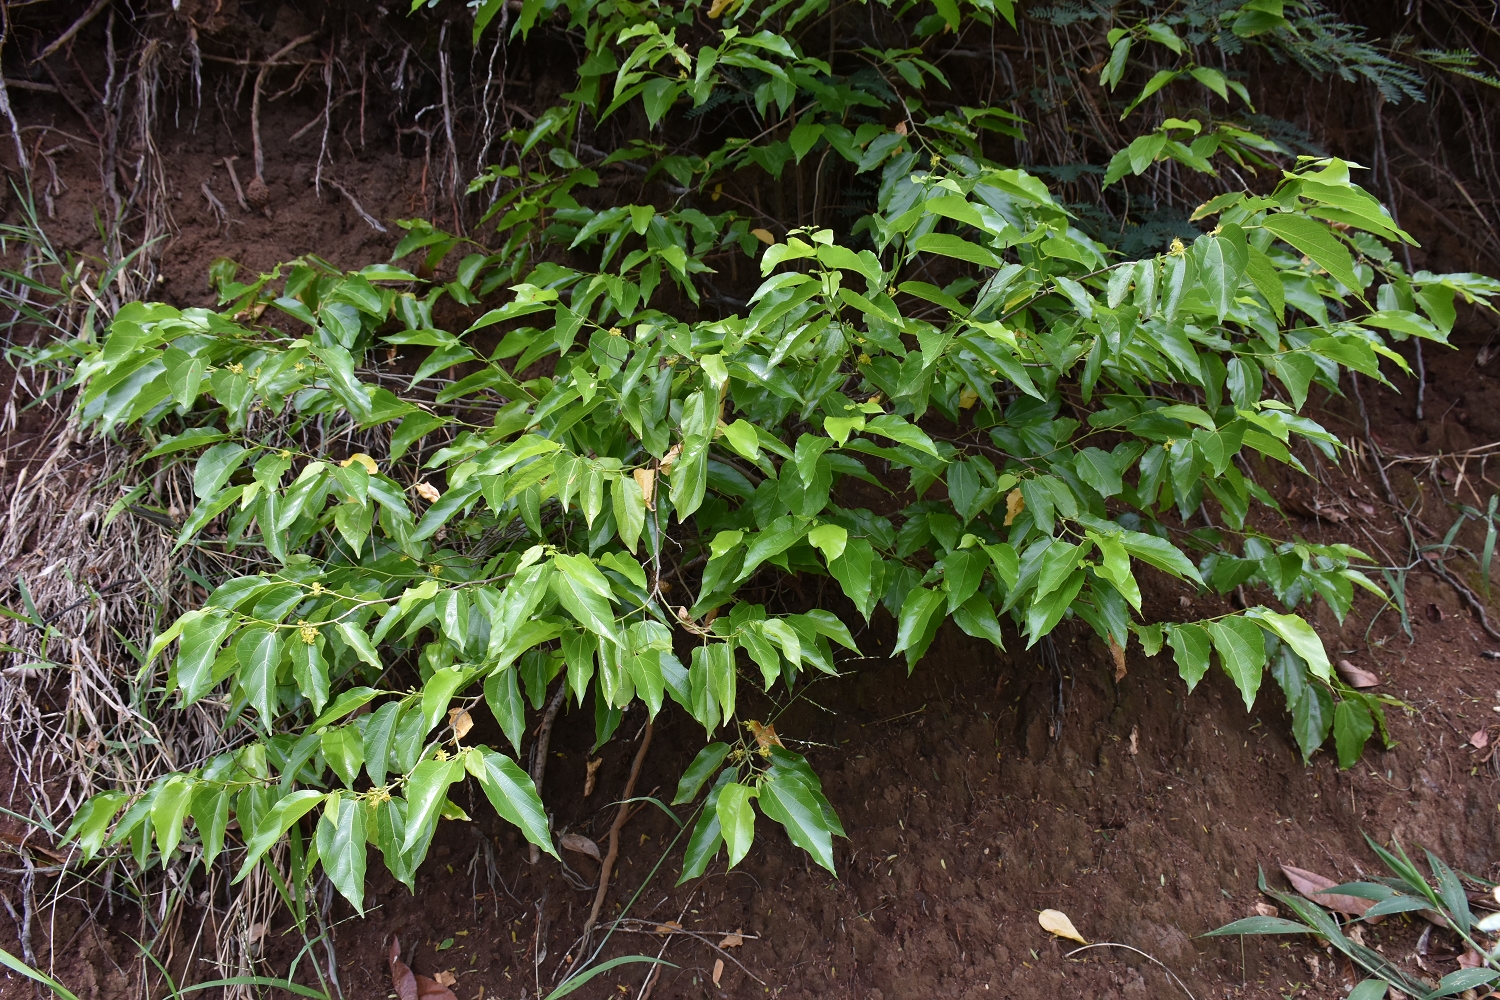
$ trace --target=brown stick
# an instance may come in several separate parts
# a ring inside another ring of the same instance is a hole
[[[608,891],[612,869],[618,856],[620,832],[631,813],[630,804],[643,761],[653,735],[653,723],[648,719],[640,747],[635,756],[618,811],[609,833],[609,846],[602,863],[597,892],[590,915],[584,926],[583,935],[585,941],[596,924]]]
[[[247,201],[233,164],[239,157],[231,156],[225,156],[222,161],[228,172],[232,187],[236,195],[239,204],[244,211],[249,212],[251,208]]]
[[[538,727],[531,753],[530,774],[538,796],[540,798],[547,764],[547,757],[552,729],[557,715],[566,698],[568,684],[565,677],[559,685],[557,690],[547,705],[541,722]],[[535,864],[539,859],[539,849],[532,843],[529,852],[529,862]]]

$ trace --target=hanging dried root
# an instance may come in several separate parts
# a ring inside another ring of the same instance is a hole
[[[279,59],[315,37],[316,33],[308,33],[293,40],[274,53],[262,63],[256,77],[252,96],[251,123],[254,176],[245,189],[245,197],[251,206],[268,214],[270,194],[264,179],[264,157],[260,126],[260,106],[265,79]]]

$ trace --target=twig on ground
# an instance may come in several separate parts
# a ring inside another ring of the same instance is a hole
[[[208,183],[205,181],[200,184],[200,189],[214,214],[218,225],[227,226],[228,220],[228,215],[226,207],[210,190]]]
[[[1113,942],[1099,942],[1101,943],[1090,944],[1066,953],[1066,957],[1070,958],[1078,953],[1096,948],[1121,948],[1140,955],[1163,969],[1167,974],[1183,991],[1191,1000],[1195,1000],[1193,994],[1176,974],[1167,966],[1156,958],[1141,950],[1129,945]]]
[[[235,156],[225,156],[221,162],[226,168],[238,202],[242,209],[248,212],[252,210],[246,198],[244,190],[240,182],[233,164],[239,158]]]
[[[631,814],[630,803],[641,768],[653,734],[653,721],[648,719],[643,734],[641,744],[635,756],[616,816],[609,833],[609,846],[602,863],[598,887],[590,915],[584,926],[582,937],[585,941],[596,924],[608,891],[613,866],[618,857],[620,831]]]

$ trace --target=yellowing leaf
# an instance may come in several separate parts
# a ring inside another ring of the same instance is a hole
[[[1045,909],[1039,915],[1038,920],[1041,927],[1048,932],[1056,936],[1078,942],[1082,944],[1088,944],[1087,940],[1080,935],[1067,915],[1060,911],[1053,909]]]
[[[708,12],[708,18],[717,18],[726,12],[732,9],[736,4],[738,0],[714,0]]]
[[[752,235],[767,245],[771,245],[775,243],[775,239],[773,235],[770,231],[763,228],[755,228],[750,231]]]
[[[638,468],[632,472],[632,476],[641,489],[643,494],[646,507],[651,510],[655,510],[655,504],[654,495],[656,470],[648,468]]]
[[[378,473],[378,466],[375,460],[367,454],[363,453],[355,453],[341,462],[339,466],[347,468],[352,464],[359,463],[370,475],[374,475]]]
[[[768,755],[771,746],[785,747],[775,730],[774,724],[768,723],[764,725],[755,720],[750,720],[745,723],[745,727],[749,729],[757,743],[759,751],[764,755]]]
[[[1004,526],[1010,526],[1025,508],[1025,502],[1020,487],[1010,491],[1006,499],[1006,515],[1004,521]]]

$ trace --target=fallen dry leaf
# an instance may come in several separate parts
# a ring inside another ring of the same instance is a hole
[[[712,982],[717,987],[720,983],[724,969],[724,963],[722,959],[716,959],[712,973]]]
[[[449,723],[453,730],[455,738],[461,739],[472,729],[473,721],[469,713],[461,707],[449,710]]]
[[[1115,665],[1114,679],[1118,682],[1124,679],[1127,674],[1126,656],[1125,649],[1110,634],[1109,639],[1109,649]]]
[[[598,770],[602,764],[602,757],[586,762],[586,772],[584,792],[583,793],[584,797],[590,796],[595,787]]]
[[[1487,729],[1481,729],[1473,734],[1470,739],[1470,744],[1478,749],[1483,749],[1488,746],[1490,739]]]
[[[1331,910],[1355,916],[1360,916],[1373,905],[1373,901],[1343,894],[1325,892],[1338,884],[1317,873],[1285,865],[1280,868],[1296,890],[1307,898]]]
[[[435,488],[425,481],[417,483],[414,487],[415,492],[422,498],[430,503],[434,503],[441,497],[441,493]]]
[[[1054,909],[1045,909],[1038,915],[1038,922],[1043,929],[1056,936],[1067,939],[1076,941],[1082,944],[1088,944],[1087,940],[1081,936],[1072,923],[1068,916],[1062,912]]]
[[[1484,963],[1484,959],[1473,949],[1467,949],[1463,954],[1458,957],[1457,962],[1460,968],[1468,969],[1481,967]]]
[[[1025,508],[1025,502],[1021,489],[1017,487],[1008,493],[1006,499],[1006,515],[1004,521],[1004,526],[1010,526]]]
[[[562,835],[559,839],[559,845],[566,850],[587,855],[596,860],[601,860],[601,853],[596,843],[589,838],[578,834],[569,833]]]
[[[1263,917],[1275,917],[1279,915],[1279,910],[1274,906],[1263,901],[1256,903],[1254,909],[1256,914]]]
[[[654,932],[658,934],[667,934],[683,930],[682,925],[676,921],[668,921],[665,923],[656,925]]]
[[[458,1000],[447,986],[425,976],[414,975],[412,971],[400,958],[399,938],[392,936],[388,958],[393,986],[399,1000]]]
[[[719,948],[729,948],[743,945],[744,939],[740,930],[725,936],[719,943]]]
[[[1340,659],[1337,664],[1338,673],[1350,686],[1358,689],[1376,687],[1380,682],[1378,676],[1373,673],[1358,666],[1346,659]]]
[[[434,981],[439,985],[446,987],[451,987],[457,984],[457,978],[451,971],[445,970],[440,972],[434,977]]]
[[[1133,757],[1139,754],[1139,726],[1133,726],[1129,738],[1129,752]]]

